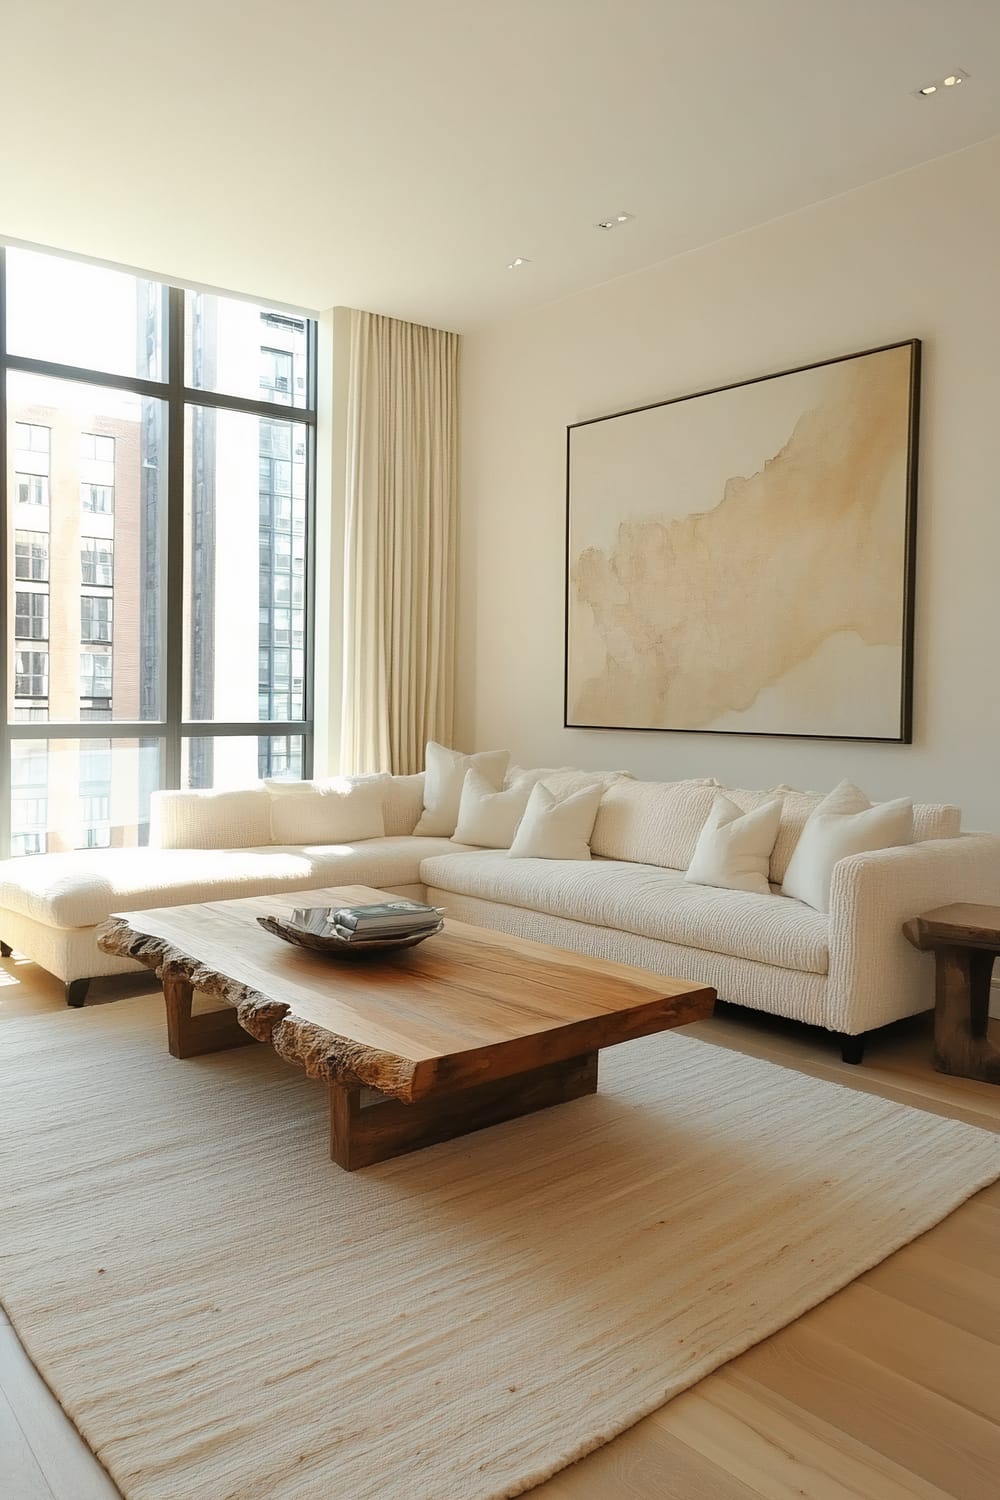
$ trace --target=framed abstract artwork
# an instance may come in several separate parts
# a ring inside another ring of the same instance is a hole
[[[911,340],[569,426],[567,437],[565,724],[569,727],[713,732],[911,742],[913,615],[920,341]]]

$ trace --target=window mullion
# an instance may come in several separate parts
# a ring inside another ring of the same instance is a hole
[[[163,750],[162,779],[167,788],[178,788],[181,784],[181,743],[180,726],[183,715],[183,636],[184,470],[185,404],[184,381],[184,291],[172,286],[168,293],[168,439],[166,545],[166,585],[162,606],[164,610],[163,635],[165,646],[165,718],[168,727]]]

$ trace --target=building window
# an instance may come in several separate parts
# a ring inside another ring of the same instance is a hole
[[[24,505],[49,506],[49,479],[48,475],[15,473],[15,496],[17,504]]]
[[[85,432],[81,434],[80,445],[80,457],[82,462],[97,462],[114,465],[115,457],[115,437]]]
[[[12,790],[11,807],[11,854],[16,855],[26,855],[46,852],[47,844],[48,799],[44,792],[40,795],[30,785],[26,791]],[[44,781],[39,784],[44,788]]]
[[[112,514],[114,509],[114,488],[110,485],[101,485],[83,482],[80,487],[81,505],[84,512],[98,514]]]
[[[51,430],[48,426],[16,422],[14,426],[14,450],[42,455],[49,457],[51,449]]]
[[[48,640],[48,594],[38,592],[17,591],[15,599],[15,638],[25,640]]]
[[[86,700],[107,699],[109,708],[112,691],[112,655],[108,653],[98,653],[82,651],[80,655],[80,698]],[[103,704],[91,702],[89,706],[93,708],[102,708]]]
[[[15,578],[19,580],[48,581],[48,534],[44,532],[35,532],[18,530],[15,534]]]
[[[112,633],[113,602],[112,597],[83,595],[81,599],[81,641],[86,642],[112,642]]]
[[[48,697],[48,651],[18,650],[15,653],[15,696],[19,698],[42,699]]]
[[[286,403],[291,397],[293,378],[293,355],[289,352],[270,348],[261,347],[261,363],[260,388],[266,399],[272,399]]]
[[[113,582],[114,552],[114,542],[110,539],[83,536],[81,540],[81,577],[84,585],[112,586]]]

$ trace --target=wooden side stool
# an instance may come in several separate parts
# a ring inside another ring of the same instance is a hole
[[[934,1068],[946,1073],[1000,1084],[1000,1053],[988,1038],[990,992],[994,960],[1000,953],[1000,907],[961,903],[932,910],[904,924],[903,933],[917,949],[934,951],[936,958],[936,997],[934,1031]]]

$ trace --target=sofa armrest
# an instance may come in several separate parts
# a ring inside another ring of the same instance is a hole
[[[995,904],[1000,902],[1000,834],[975,833],[849,856],[835,865],[831,887],[829,996],[830,1028],[854,1035],[931,1007],[934,1002],[934,957],[916,951],[902,934],[903,923],[925,911],[954,902],[965,901]]]

